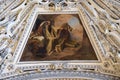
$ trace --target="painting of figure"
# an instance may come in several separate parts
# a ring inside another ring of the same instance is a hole
[[[53,60],[97,60],[97,58],[94,50],[87,35],[83,25],[82,24],[81,20],[79,18],[78,14],[39,14],[35,23],[33,27],[32,31],[30,35],[27,43],[23,52],[21,59],[21,61],[44,61]]]

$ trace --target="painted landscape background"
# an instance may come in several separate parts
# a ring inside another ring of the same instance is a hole
[[[76,14],[40,14],[37,19],[35,23],[32,31],[28,41],[22,55],[21,60],[22,61],[39,61],[60,60],[97,60],[97,58],[94,50],[87,35],[81,22],[78,15]]]

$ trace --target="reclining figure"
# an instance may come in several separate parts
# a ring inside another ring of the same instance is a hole
[[[72,31],[72,28],[66,23],[61,26],[61,27],[56,26],[55,27],[53,23],[52,26],[50,21],[43,21],[40,25],[37,31],[35,32],[37,33],[31,34],[30,40],[32,40],[28,43],[31,44],[31,43],[35,46],[37,46],[34,48],[38,49],[39,52],[40,50],[39,51],[40,47],[44,47],[40,49],[45,49],[45,52],[48,54],[46,55],[50,55],[54,52],[57,52],[58,53],[62,51],[65,47],[75,47],[80,46],[78,45],[80,44],[75,41],[71,40],[70,32]],[[33,49],[33,53],[35,53],[38,51],[34,51]],[[33,42],[36,40],[37,40],[39,41],[35,41],[38,43]]]

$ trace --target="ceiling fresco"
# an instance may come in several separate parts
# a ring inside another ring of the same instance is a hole
[[[63,80],[120,80],[120,7],[120,0],[0,0],[0,79],[3,80],[52,80],[56,79]]]

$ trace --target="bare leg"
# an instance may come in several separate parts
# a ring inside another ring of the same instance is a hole
[[[46,48],[48,56],[49,55],[53,54],[52,53],[53,44],[54,40],[53,39],[49,39],[49,40],[48,44]]]

